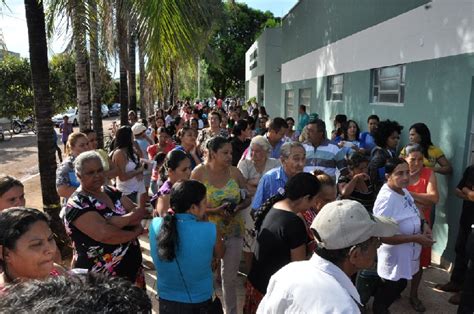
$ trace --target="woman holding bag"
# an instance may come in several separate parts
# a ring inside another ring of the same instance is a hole
[[[149,233],[151,253],[152,258],[157,271],[157,288],[159,296],[159,313],[163,314],[172,313],[212,313],[213,279],[211,266],[213,258],[222,258],[224,251],[222,241],[215,224],[204,221],[207,203],[205,186],[200,182],[193,180],[181,181],[173,185],[170,196],[170,208],[167,216],[154,218],[151,224]]]

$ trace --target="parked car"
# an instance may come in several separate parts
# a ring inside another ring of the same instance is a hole
[[[106,104],[102,104],[101,107],[101,114],[102,118],[110,117],[109,116],[109,109],[107,105]],[[92,118],[92,109],[90,112],[91,120]]]
[[[68,116],[69,120],[69,122],[73,124],[73,126],[77,126],[78,124],[78,109],[76,108],[69,108],[66,112],[59,114],[56,115],[52,117],[52,120],[55,126],[58,127],[63,122],[63,118],[64,116]]]
[[[108,112],[109,116],[119,116],[120,114],[120,103],[115,103],[110,106],[112,107],[110,107]]]

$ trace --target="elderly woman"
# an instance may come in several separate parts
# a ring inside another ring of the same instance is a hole
[[[262,175],[271,169],[279,167],[281,165],[278,159],[269,158],[272,148],[266,137],[259,135],[251,140],[250,144],[251,152],[250,159],[243,159],[238,163],[237,167],[241,172],[246,181],[246,187],[250,198],[253,198]],[[245,223],[245,230],[243,252],[247,271],[250,270],[255,242],[254,229],[254,222],[250,214],[251,210],[250,206],[242,211]]]
[[[62,267],[54,264],[54,259],[57,248],[52,231],[49,226],[49,218],[43,213],[35,209],[19,207],[14,207],[0,212],[0,265],[4,272],[0,274],[0,293],[8,284],[32,279],[37,279],[41,280],[45,278],[63,273]]]
[[[74,250],[73,267],[87,269],[92,272],[106,273],[112,276],[118,276],[126,278],[140,287],[145,287],[141,252],[137,237],[142,234],[143,230],[140,223],[146,212],[144,209],[135,210],[135,205],[130,199],[114,188],[104,185],[104,170],[100,156],[95,152],[90,151],[79,155],[74,163],[76,174],[81,185],[69,199],[65,210],[64,223],[68,234],[73,242]]]
[[[434,205],[438,202],[439,198],[437,187],[437,181],[433,170],[427,167],[424,167],[424,157],[422,147],[418,144],[408,144],[405,148],[405,159],[409,165],[410,175],[410,182],[407,188],[411,195],[414,199],[415,203],[422,213],[422,218],[431,226],[431,211]],[[429,267],[431,260],[431,247],[426,247],[422,249],[420,259],[420,268],[417,274],[414,275],[412,280],[410,294],[410,303],[415,310],[419,312],[423,312],[427,310],[418,297],[418,290],[422,277],[423,271],[423,267]]]
[[[400,158],[392,158],[387,160],[385,167],[385,175],[387,182],[381,189],[375,202],[373,210],[374,216],[383,216],[391,218],[397,222],[399,227],[398,234],[394,236],[381,239],[383,244],[377,251],[378,260],[377,271],[382,280],[375,294],[373,306],[374,313],[387,313],[391,305],[405,288],[408,280],[410,280],[419,272],[421,247],[431,247],[434,243],[429,225],[425,220],[417,207],[413,198],[407,188],[410,182],[410,173],[409,166],[405,160]]]
[[[196,167],[191,174],[191,178],[200,181],[206,186],[207,192],[207,207],[206,211],[209,216],[209,220],[213,222],[217,225],[217,230],[223,235],[226,250],[224,256],[221,260],[221,272],[224,304],[225,312],[231,314],[237,313],[237,274],[239,267],[243,241],[244,222],[238,212],[248,207],[250,200],[241,190],[246,188],[246,181],[238,168],[231,166],[232,158],[232,146],[226,138],[218,136],[213,138],[207,142],[207,148],[209,152],[209,156],[207,162]]]
[[[56,178],[56,185],[57,191],[60,196],[64,198],[64,203],[66,203],[68,198],[70,197],[79,185],[79,183],[75,175],[73,163],[76,157],[83,152],[89,150],[89,143],[87,135],[83,133],[76,132],[69,135],[66,145],[66,153],[68,156],[61,164],[57,169]]]
[[[24,186],[20,181],[13,177],[5,175],[7,176],[0,176],[0,211],[12,207],[25,206],[25,201]]]

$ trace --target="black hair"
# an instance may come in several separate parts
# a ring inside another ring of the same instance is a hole
[[[405,159],[397,157],[395,157],[387,160],[385,164],[385,174],[386,174],[390,175],[395,169],[398,165],[403,164],[407,164],[407,162]]]
[[[13,207],[8,209],[7,209],[0,212],[0,245],[11,250],[15,249],[18,239],[24,234],[30,230],[31,225],[39,221],[43,221],[49,225],[50,220],[48,215],[36,209],[19,207]],[[5,270],[5,265],[4,256],[0,256],[0,264]],[[5,249],[2,253],[5,254]]]
[[[326,126],[325,122],[321,119],[317,118],[313,119],[310,119],[308,123],[309,124],[315,124],[317,126],[318,132],[323,132],[326,138]]]
[[[343,123],[342,130],[344,137],[345,140],[349,139],[348,138],[348,133],[349,125],[351,122],[355,124],[356,126],[356,135],[355,133],[356,140],[359,140],[360,130],[360,129],[356,121],[352,120],[348,120],[347,122]]]
[[[431,136],[429,128],[423,123],[414,123],[409,129],[409,130],[414,129],[419,136],[420,136],[420,140],[421,140],[419,144],[421,146],[424,157],[429,158],[428,151],[429,147],[433,145],[432,141],[431,140]]]
[[[192,131],[193,133],[197,133],[195,132],[197,131],[189,126],[184,126],[183,128],[178,131],[177,136],[180,140],[181,143],[181,139],[187,132]]]
[[[188,155],[183,151],[178,149],[173,149],[175,150],[170,151],[166,156],[163,167],[161,168],[161,172],[160,174],[162,178],[166,179],[169,170],[176,170],[184,159],[188,158],[189,159]]]
[[[347,159],[347,163],[350,170],[352,170],[360,166],[360,164],[369,162],[368,158],[363,154],[358,152],[353,152]]]
[[[224,145],[229,143],[229,140],[226,138],[221,136],[217,136],[210,139],[206,142],[206,148],[207,148],[209,152],[216,152],[224,146]]]
[[[245,120],[246,120],[252,130],[256,129],[255,128],[255,120],[252,116],[248,116]]]
[[[43,280],[28,280],[8,287],[6,293],[3,293],[0,299],[0,307],[3,313],[68,313],[72,314],[87,313],[151,313],[152,304],[145,290],[135,286],[132,282],[124,278],[108,276],[100,273],[89,272],[79,275],[56,276]]]
[[[299,108],[303,110],[303,112],[306,112],[306,106],[302,104],[298,106],[300,107]]]
[[[266,116],[268,116],[267,111],[266,113],[266,108],[264,106],[260,106],[259,109],[259,114]]]
[[[194,205],[199,205],[202,200],[206,197],[206,187],[198,181],[194,180],[189,180],[187,181],[180,181],[174,184],[171,190],[170,197],[170,208],[177,214],[186,212]],[[177,229],[175,214],[169,214],[163,218],[163,222],[157,236],[158,250],[158,255],[161,260],[170,262],[176,258],[176,252],[178,248],[179,236]]]
[[[209,115],[209,119],[210,121],[210,116],[213,115],[217,116],[219,120],[219,123],[222,122],[222,118],[220,113],[217,111],[212,111]]]
[[[174,127],[176,128],[183,119],[183,118],[178,116],[174,118],[173,122],[172,122]]]
[[[377,122],[381,121],[380,120],[378,116],[374,114],[375,115],[370,115],[367,120],[367,123],[371,120],[373,119],[378,121]]]
[[[387,144],[386,144],[388,139],[392,134],[392,133],[396,132],[400,134],[403,128],[397,121],[393,121],[386,119],[388,120],[381,121],[378,126],[377,130],[375,131],[373,135],[375,144],[381,148],[385,148]]]
[[[337,114],[334,119],[334,125],[335,127],[337,123],[343,124],[341,123],[347,122],[347,116],[344,114]]]
[[[287,122],[287,125],[289,121],[292,121],[294,125],[295,121],[292,117],[288,117],[284,120]]]
[[[299,173],[294,176],[286,183],[283,194],[278,193],[270,198],[258,209],[254,212],[255,230],[258,233],[263,222],[265,217],[274,204],[282,200],[287,198],[291,200],[291,201],[295,201],[306,196],[313,197],[320,192],[321,185],[320,181],[313,175],[308,173]]]
[[[160,127],[158,128],[156,133],[158,134],[163,133],[167,133],[165,134],[170,135],[169,129],[165,127]]]
[[[24,185],[17,179],[11,176],[5,175],[7,176],[1,176],[0,179],[0,197],[11,189],[16,186],[20,187],[24,187]]]
[[[284,118],[279,117],[275,117],[277,118],[272,119],[269,126],[268,130],[272,130],[276,132],[278,132],[283,128],[288,128],[288,125]]]
[[[117,131],[116,133],[114,145],[115,149],[119,149],[124,148],[126,149],[128,158],[130,158],[134,163],[138,164],[138,156],[135,154],[133,146],[133,133],[130,126],[121,126]]]
[[[157,164],[163,164],[166,159],[166,154],[164,152],[160,152],[156,154],[153,159]]]
[[[239,136],[247,129],[249,124],[248,123],[246,120],[242,120],[242,119],[235,122],[235,123],[232,130],[232,134],[235,136]]]

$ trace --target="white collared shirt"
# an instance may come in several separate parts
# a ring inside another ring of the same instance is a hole
[[[258,314],[279,313],[289,313],[293,314],[300,313],[359,313],[360,296],[350,279],[339,267],[315,254],[308,261],[292,262],[281,269],[271,277],[266,294],[259,306],[257,312]]]
[[[399,194],[388,187],[385,183],[379,193],[375,202],[373,210],[374,216],[385,216],[393,219],[398,223],[399,229],[398,234],[405,235],[413,235],[421,233],[421,219],[420,213],[413,199],[408,190],[403,189],[404,195]],[[411,242],[394,245],[382,244],[377,252],[378,259],[377,268],[378,275],[382,278],[394,281],[401,279],[406,279],[411,280],[413,275],[419,271],[421,245],[417,243]]]

